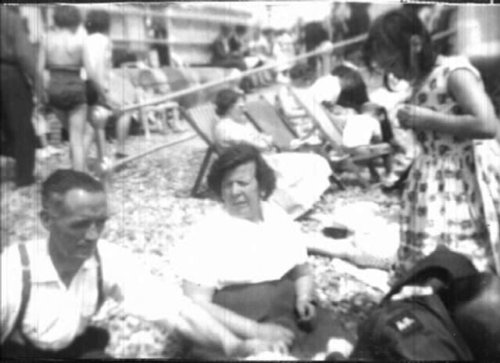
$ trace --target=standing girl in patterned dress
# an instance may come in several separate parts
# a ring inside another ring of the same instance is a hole
[[[417,156],[402,198],[401,233],[401,243],[398,251],[393,278],[398,278],[419,260],[430,253],[439,245],[444,245],[451,249],[469,256],[479,269],[499,272],[500,223],[500,147],[495,138],[500,129],[493,107],[484,89],[480,75],[467,59],[460,56],[446,57],[436,55],[432,48],[431,39],[418,17],[395,9],[383,15],[374,22],[365,45],[365,60],[367,65],[411,82],[413,92],[409,102],[399,110],[397,116],[403,128],[413,129],[422,152]]]

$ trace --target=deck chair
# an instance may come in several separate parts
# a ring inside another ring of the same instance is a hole
[[[277,109],[261,94],[258,99],[246,102],[246,110],[245,114],[258,130],[272,136],[276,144],[280,150],[290,150],[290,142],[297,137],[297,136],[292,126],[281,117]],[[337,175],[332,171],[332,179],[341,189],[345,189],[345,186]]]
[[[290,142],[297,137],[296,136],[292,128],[287,124],[284,121],[280,116],[274,107],[264,96],[260,95],[258,99],[246,102],[246,109],[245,114],[255,127],[262,132],[271,135],[274,141],[280,150],[285,150],[289,149]]]
[[[206,103],[187,109],[183,107],[179,107],[179,110],[182,116],[195,131],[203,140],[207,145],[208,147],[197,175],[195,183],[191,191],[191,195],[194,197],[200,197],[201,193],[200,188],[212,157],[214,154],[218,153],[213,136],[213,127],[217,118],[214,104],[210,103]]]
[[[330,160],[336,169],[351,171],[356,175],[361,184],[366,188],[369,184],[361,174],[360,163],[365,163],[377,158],[391,153],[391,148],[389,144],[384,143],[362,146],[353,150],[346,152],[342,146],[342,134],[340,126],[335,123],[328,115],[322,105],[313,106],[306,104],[294,90],[288,86],[288,91],[292,94],[298,105],[302,107],[320,131],[323,137],[334,150],[345,154],[344,156]],[[317,113],[321,117],[316,117]]]

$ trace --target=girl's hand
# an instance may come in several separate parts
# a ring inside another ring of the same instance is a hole
[[[306,322],[310,321],[315,317],[316,309],[312,302],[307,299],[298,299],[296,303],[296,308],[300,323],[301,322]]]
[[[425,128],[425,121],[429,119],[434,116],[435,112],[429,109],[417,106],[411,105],[404,105],[399,108],[396,115],[402,128],[405,129],[420,129]]]

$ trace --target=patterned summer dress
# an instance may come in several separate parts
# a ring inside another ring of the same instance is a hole
[[[469,256],[479,270],[484,271],[496,265],[498,270],[498,258],[500,247],[500,148],[497,140],[470,140],[432,131],[417,131],[416,138],[421,147],[421,154],[416,158],[402,198],[401,231],[401,244],[398,251],[394,279],[413,266],[415,262],[428,255],[439,245],[444,245],[453,250]],[[452,71],[459,69],[468,69],[480,78],[478,71],[463,56],[445,57],[439,56],[434,69],[412,99],[413,104],[449,114],[461,114],[461,108],[447,91],[448,78]]]

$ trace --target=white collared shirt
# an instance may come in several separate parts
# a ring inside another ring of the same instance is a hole
[[[85,330],[96,309],[98,294],[97,280],[98,276],[97,259],[93,257],[84,262],[68,288],[61,280],[52,262],[46,241],[30,241],[26,246],[30,261],[32,286],[29,300],[22,326],[24,334],[35,346],[45,350],[59,350],[66,347]],[[180,309],[183,305],[186,298],[182,295],[180,288],[173,283],[154,278],[138,263],[136,258],[119,247],[100,241],[98,247],[102,265],[103,289],[104,297],[123,303],[123,308],[129,313],[153,321],[166,321],[175,327],[178,322]],[[21,306],[22,272],[18,247],[14,245],[4,250],[1,256],[1,323],[2,329],[1,338],[2,344],[13,328]],[[22,337],[18,331],[14,331],[11,340],[23,343]]]
[[[252,222],[245,219],[230,216],[226,211],[221,208],[209,216],[193,229],[179,249],[176,261],[179,275],[186,280],[205,286],[219,288],[234,284],[247,283],[256,283],[279,279],[295,266],[307,262],[306,237],[295,223],[287,216],[283,210],[271,203],[262,203],[264,221],[259,223]]]

